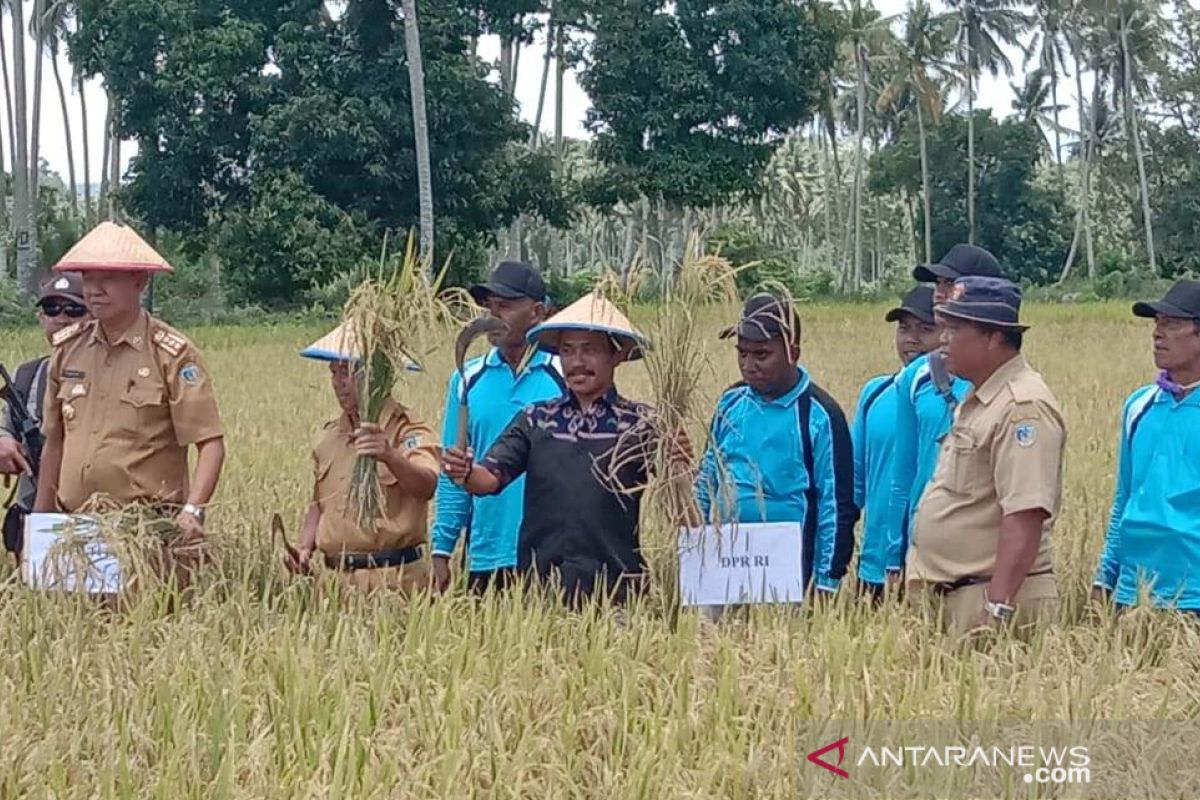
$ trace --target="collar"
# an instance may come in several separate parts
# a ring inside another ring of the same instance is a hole
[[[615,409],[621,402],[621,398],[614,385],[595,402],[588,413],[597,414],[609,409]],[[569,391],[567,397],[567,403],[577,409],[582,410],[578,399],[573,391]]]
[[[1189,406],[1200,406],[1200,388],[1193,389],[1186,394],[1183,398],[1177,399],[1172,393],[1157,386],[1152,402],[1154,405],[1163,404],[1169,405],[1174,408]]]
[[[1018,354],[995,370],[991,376],[974,392],[974,396],[983,404],[989,404],[999,394],[1000,390],[1021,373],[1028,368],[1028,363],[1023,354]]]
[[[782,407],[788,407],[794,405],[802,394],[808,389],[811,381],[807,372],[801,367],[796,367],[799,378],[795,386],[786,393],[773,399],[768,400],[752,388],[750,391],[755,400],[761,404]]]
[[[108,343],[99,321],[94,321],[90,341],[114,347],[123,344],[127,344],[136,351],[140,351],[144,349],[149,330],[149,315],[142,309],[135,321],[114,342]]]
[[[526,374],[534,369],[547,366],[554,356],[540,349],[535,349],[532,355],[527,358],[525,367],[520,374]],[[504,361],[499,348],[492,347],[486,355],[483,362],[484,368],[493,368],[508,367],[508,363]]]

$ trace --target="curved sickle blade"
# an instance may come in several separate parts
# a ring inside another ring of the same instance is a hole
[[[466,355],[473,341],[481,335],[507,332],[509,326],[501,320],[490,316],[482,316],[469,322],[458,335],[455,344],[455,357],[456,367],[460,375],[461,395],[459,403],[457,444],[459,450],[465,450],[469,444],[469,428],[465,374]]]

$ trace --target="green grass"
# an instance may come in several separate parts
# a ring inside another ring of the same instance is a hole
[[[228,436],[229,460],[209,528],[236,553],[222,571],[210,574],[194,602],[171,613],[153,596],[116,618],[74,600],[33,595],[9,579],[0,596],[0,797],[179,798],[609,797],[736,798],[825,796],[830,784],[800,766],[813,743],[798,741],[797,724],[808,719],[911,719],[1196,718],[1200,712],[1200,629],[1167,616],[1138,612],[1120,621],[1087,619],[1081,606],[1102,540],[1111,497],[1118,413],[1128,391],[1153,377],[1149,329],[1121,304],[1033,307],[1026,349],[1065,407],[1068,429],[1065,506],[1054,537],[1064,599],[1063,620],[1028,643],[1004,640],[983,651],[961,652],[928,625],[896,607],[871,614],[846,597],[822,615],[762,608],[747,621],[707,631],[656,594],[621,627],[607,616],[573,614],[530,598],[508,597],[478,605],[461,596],[404,605],[394,598],[338,598],[280,578],[267,527],[273,510],[296,526],[311,491],[310,443],[321,422],[336,411],[324,367],[295,354],[325,330],[308,326],[193,329],[215,376]],[[804,362],[849,413],[863,381],[896,366],[883,305],[805,306]],[[449,332],[423,374],[406,379],[397,395],[437,428],[451,362]],[[713,357],[699,388],[707,408],[737,376],[732,347],[715,339],[736,309],[719,306],[706,312],[704,345]],[[0,357],[7,365],[38,350],[38,338],[30,332],[3,336]],[[669,571],[671,532],[653,529],[644,534],[656,570]],[[643,398],[650,388],[642,367],[630,366],[618,375],[624,393]]]

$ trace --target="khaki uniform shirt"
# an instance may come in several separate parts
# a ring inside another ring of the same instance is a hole
[[[385,503],[385,517],[377,522],[375,533],[361,529],[356,522],[357,513],[351,501],[351,490],[357,456],[351,438],[353,432],[348,417],[344,416],[326,425],[319,436],[313,453],[315,476],[314,500],[322,511],[317,536],[317,548],[329,556],[343,553],[374,553],[422,545],[427,541],[429,501],[406,494],[397,484],[396,479],[384,463],[377,466]],[[391,443],[416,464],[437,473],[439,467],[437,438],[432,429],[412,417],[407,409],[389,400],[384,407],[379,426],[389,435]]]
[[[1048,571],[1052,565],[1049,534],[1060,507],[1065,426],[1057,401],[1041,377],[1020,354],[999,368],[984,384],[969,394],[957,411],[954,425],[943,443],[934,477],[920,500],[907,559],[908,580],[948,582],[967,577],[988,578],[993,574],[1003,516],[1040,508],[1050,515],[1044,524],[1040,548],[1030,573]]]
[[[48,438],[62,434],[63,450],[58,492],[58,505],[67,512],[77,511],[94,499],[123,504],[173,505],[185,502],[188,490],[187,446],[222,437],[221,421],[208,370],[191,341],[161,321],[142,311],[136,322],[114,342],[109,343],[97,321],[70,326],[53,336],[54,352],[51,358],[45,396],[43,429]]]

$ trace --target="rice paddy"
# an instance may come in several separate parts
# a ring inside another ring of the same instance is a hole
[[[404,604],[391,597],[343,597],[282,576],[268,523],[280,511],[293,535],[312,491],[310,441],[336,410],[325,367],[296,357],[299,350],[327,330],[321,325],[191,329],[215,376],[230,455],[207,528],[231,557],[204,577],[192,601],[174,608],[152,595],[117,617],[75,599],[42,596],[23,590],[6,564],[0,576],[0,798],[205,798],[609,797],[734,798],[830,796],[838,779],[807,765],[803,756],[816,745],[798,732],[806,720],[1193,719],[1200,715],[1200,626],[1141,610],[1120,620],[1089,614],[1083,602],[1104,536],[1112,488],[1119,409],[1128,391],[1153,377],[1149,326],[1128,314],[1128,304],[1033,306],[1026,352],[1057,394],[1069,422],[1065,506],[1055,532],[1056,567],[1064,600],[1060,621],[1028,642],[1005,640],[965,653],[901,607],[872,611],[843,592],[834,607],[811,613],[769,608],[713,629],[676,610],[670,597],[673,532],[659,527],[644,531],[659,589],[620,624],[610,613],[574,614],[534,598],[510,595],[476,604],[461,593]],[[850,414],[863,381],[897,366],[884,305],[803,306],[805,366]],[[693,398],[705,410],[737,376],[733,347],[716,336],[737,314],[732,304],[698,310],[695,328],[708,359]],[[443,346],[424,358],[426,372],[404,375],[396,396],[439,429],[455,332],[447,327]],[[39,339],[31,332],[2,334],[0,360],[10,365],[38,351]],[[618,371],[619,389],[636,400],[653,398],[650,376],[642,363]]]

